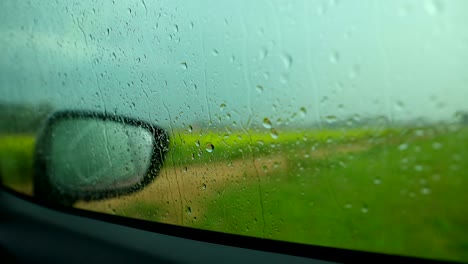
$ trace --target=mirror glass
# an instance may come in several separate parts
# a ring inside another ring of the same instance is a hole
[[[54,123],[51,134],[50,151],[47,164],[51,184],[65,191],[102,191],[119,189],[133,186],[144,178],[151,163],[154,140],[152,134],[147,129],[140,127],[114,121],[88,118],[81,119],[61,120]]]

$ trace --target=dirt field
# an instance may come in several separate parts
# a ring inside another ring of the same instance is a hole
[[[110,199],[104,201],[84,202],[77,203],[75,207],[87,210],[119,215],[121,211],[135,203],[153,204],[163,212],[163,218],[158,220],[167,223],[181,225],[187,220],[186,211],[190,207],[190,218],[202,219],[206,200],[221,195],[226,186],[240,186],[247,183],[267,181],[271,180],[268,176],[272,174],[287,173],[288,163],[286,155],[274,155],[228,161],[212,162],[205,164],[190,165],[182,167],[163,168],[158,177],[148,186],[142,190],[132,195]],[[331,155],[365,151],[367,146],[360,144],[353,144],[315,150],[304,151],[299,155],[307,155],[313,159],[325,159]],[[140,215],[128,215],[136,218]]]

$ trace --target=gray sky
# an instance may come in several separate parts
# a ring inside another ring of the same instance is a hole
[[[212,120],[214,125],[246,124],[249,120],[259,124],[267,116],[274,124],[290,119],[290,123],[311,123],[331,117],[382,115],[394,120],[405,120],[421,117],[433,120],[448,119],[457,110],[468,109],[468,1],[259,1],[141,1],[63,1],[59,3],[37,0],[30,6],[26,1],[4,0],[0,4],[0,87],[1,101],[16,102],[48,102],[62,109],[85,109],[113,111],[142,118],[165,125],[186,126],[195,122]]]

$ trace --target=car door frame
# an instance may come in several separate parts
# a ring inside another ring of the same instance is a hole
[[[0,192],[0,248],[13,259],[20,262],[81,263],[85,261],[89,263],[124,263],[133,262],[148,263],[156,261],[166,263],[238,263],[242,262],[253,263],[324,263],[331,262],[352,263],[388,261],[402,263],[440,263],[435,260],[318,246],[242,236],[172,225],[94,212],[38,201],[31,197],[16,192],[2,186]]]

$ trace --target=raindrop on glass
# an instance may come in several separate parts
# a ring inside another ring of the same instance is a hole
[[[337,121],[337,117],[334,115],[329,115],[325,117],[325,121],[329,124],[332,124],[336,122]]]
[[[262,122],[263,127],[268,128],[266,129],[270,129],[272,126],[272,124],[270,120],[266,117],[263,119],[263,124]]]
[[[265,59],[265,58],[268,54],[268,50],[266,48],[262,48],[261,50],[260,48],[259,55],[259,59],[261,60]]]
[[[289,69],[292,65],[293,60],[291,56],[292,55],[286,54],[284,54],[283,57],[283,62],[286,69]]]
[[[361,208],[361,212],[364,213],[368,213],[369,210],[367,206],[365,205]]]
[[[331,63],[335,64],[338,63],[339,59],[339,55],[338,52],[334,51],[336,52],[332,52],[332,54],[331,54],[329,59]]]
[[[407,149],[408,147],[408,145],[406,144],[402,144],[398,146],[398,149],[401,151],[403,151]]]
[[[257,84],[256,89],[258,93],[262,93],[264,89],[265,88],[261,85],[258,85]]]
[[[300,109],[300,113],[302,117],[305,117],[307,112],[307,111],[305,107],[301,107]]]
[[[428,188],[426,187],[422,188],[421,187],[420,193],[421,191],[421,194],[425,195],[429,195],[431,192],[432,191]]]
[[[215,147],[214,146],[211,142],[208,142],[206,145],[206,151],[210,153],[211,153],[213,152]]]
[[[279,136],[278,132],[274,129],[273,128],[270,130],[270,134],[273,139],[277,139]]]
[[[425,6],[426,12],[430,15],[436,15],[440,14],[443,10],[443,5],[441,1],[439,0],[428,0],[425,2]]]
[[[438,150],[442,148],[442,144],[438,142],[434,142],[432,145],[432,148],[436,150]]]
[[[222,111],[226,108],[226,104],[224,103],[223,102],[220,106],[220,111]]]

